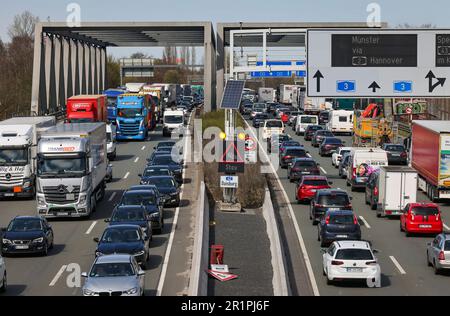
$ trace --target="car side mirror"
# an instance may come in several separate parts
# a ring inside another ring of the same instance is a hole
[[[433,243],[429,242],[428,241],[427,246],[431,246],[432,244]]]
[[[92,239],[94,240],[93,241],[97,243],[99,243],[99,239],[100,238],[96,237]]]
[[[328,182],[330,186],[331,185],[334,183],[331,181]]]
[[[378,251],[380,250],[374,249],[372,251],[374,254],[378,254],[380,252]]]
[[[111,222],[111,220],[109,219],[105,219],[104,222],[107,223]]]
[[[352,198],[350,195],[349,200],[353,200],[353,196]]]
[[[141,270],[138,272],[138,276],[144,276],[145,275],[145,271]]]
[[[323,255],[324,254],[326,253],[326,249],[321,248],[320,251]]]
[[[3,234],[4,233],[8,230],[5,228],[0,228],[0,230]]]
[[[88,276],[87,272],[82,272],[81,275],[82,277],[87,278]]]
[[[317,162],[316,165],[319,166],[320,166],[320,163]]]

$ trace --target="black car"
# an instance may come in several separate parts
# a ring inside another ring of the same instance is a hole
[[[250,115],[253,109],[253,102],[252,102],[248,100],[248,102],[244,103],[242,107],[242,114],[245,115]]]
[[[317,130],[314,134],[311,141],[311,145],[314,147],[319,147],[320,144],[324,138],[329,137],[334,137],[334,135],[331,131],[325,130]]]
[[[165,197],[165,202],[164,206],[171,207],[178,207],[180,204],[180,190],[174,178],[170,176],[155,176],[148,179],[148,185],[155,185],[160,193]]]
[[[288,134],[284,134],[284,133],[282,134],[277,134],[272,138],[271,136],[268,140],[268,152],[270,153],[272,152],[272,148],[277,148],[274,146],[278,146],[278,149],[284,141],[288,141],[292,139],[290,135]],[[279,144],[276,144],[277,143]]]
[[[303,147],[300,143],[300,142],[293,140],[288,140],[280,143],[279,147],[279,151],[280,155],[287,147]]]
[[[280,104],[275,102],[269,102],[268,104],[267,102],[267,107],[266,112],[270,114],[273,114],[277,108]]]
[[[330,156],[334,150],[335,152],[339,147],[343,147],[345,143],[341,139],[333,137],[327,137],[325,138],[324,138],[319,147],[319,156],[323,156],[327,155]]]
[[[323,189],[316,192],[313,199],[311,200],[310,211],[310,218],[313,222],[314,225],[317,221],[326,211],[331,210],[331,211],[345,209],[351,209],[351,199],[345,190],[337,189]]]
[[[319,130],[323,130],[324,129],[322,126],[318,125],[310,125],[306,127],[304,135],[304,140],[308,141],[312,140],[312,138],[315,132]]]
[[[319,164],[315,162],[313,158],[296,158],[292,160],[292,163],[288,166],[287,175],[288,179],[292,182],[296,181],[300,181],[304,175],[320,175],[320,171],[318,166]]]
[[[183,167],[181,163],[174,160],[171,154],[162,154],[164,155],[159,155],[155,157],[151,160],[147,166],[158,165],[163,165],[167,166],[172,173],[174,177],[178,183],[182,183],[183,181]]]
[[[307,156],[307,151],[302,147],[296,146],[298,147],[286,147],[284,151],[280,155],[279,163],[282,168],[287,168],[290,162],[291,163],[294,158],[306,158]]]
[[[367,181],[365,189],[365,200],[366,204],[370,205],[370,206],[372,210],[376,210],[377,208],[378,201],[379,187],[379,168],[372,173],[370,175]]]
[[[139,225],[122,224],[120,225],[110,226],[105,229],[101,238],[94,238],[94,241],[98,243],[95,253],[95,257],[118,253],[132,255],[141,266],[145,267],[149,259],[149,247],[150,239],[148,235],[144,232]]]
[[[113,211],[111,218],[105,220],[105,222],[110,224],[110,226],[125,224],[136,225],[140,226],[145,233],[152,239],[152,232],[150,228],[149,221],[149,215],[147,214],[147,210],[146,205],[137,204],[143,200],[139,199],[136,192],[125,192],[119,204]]]
[[[170,170],[167,165],[158,165],[154,166],[147,166],[145,169],[143,174],[141,174],[137,175],[141,178],[140,183],[141,184],[147,184],[147,179],[154,176],[173,176],[172,172]]]
[[[323,111],[321,112],[320,112],[318,116],[319,120],[319,124],[322,125],[324,125],[329,122],[329,111]]]
[[[407,165],[407,157],[408,155],[406,150],[404,146],[399,144],[384,144],[381,148],[387,152],[388,164],[390,165],[399,164],[403,165]]]
[[[160,141],[153,149],[156,151],[158,151],[159,148],[164,148],[168,147],[170,148],[177,147],[177,142],[173,141]],[[180,154],[182,154],[182,150],[180,147],[179,150]]]
[[[268,114],[266,113],[257,113],[253,119],[253,127],[255,128],[259,128],[261,123],[262,123],[269,118]]]
[[[144,207],[148,218],[146,219],[151,221],[151,228],[159,234],[163,226],[163,210],[164,200],[159,198],[159,192],[155,192],[156,190],[135,190],[129,190],[124,193],[118,205],[121,206],[131,206],[136,205]]]
[[[361,240],[361,229],[357,218],[352,210],[340,210],[338,211],[327,211],[321,219],[318,225],[318,241],[320,241],[320,246],[323,247],[327,246],[333,242],[339,240]]]
[[[7,228],[3,229],[2,244],[1,250],[2,248],[3,255],[18,254],[41,254],[45,256],[48,254],[48,250],[53,248],[54,242],[54,235],[52,227],[48,223],[46,219],[40,217],[30,216],[16,216],[9,224]]]

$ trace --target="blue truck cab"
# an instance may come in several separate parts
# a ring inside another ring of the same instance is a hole
[[[148,137],[149,123],[151,112],[149,108],[149,96],[142,94],[123,94],[118,96],[117,101],[117,112],[116,125],[117,123],[116,136],[116,140],[144,140]]]
[[[122,94],[126,93],[126,91],[121,89],[107,89],[109,90],[105,90],[103,94],[107,96],[107,118],[108,122],[115,124],[116,124],[117,112],[117,102],[118,96],[122,95]]]

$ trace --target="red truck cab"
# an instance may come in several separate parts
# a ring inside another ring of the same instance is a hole
[[[66,113],[67,115],[66,121],[69,123],[102,122],[106,122],[107,120],[106,95],[79,95],[70,97],[67,101]]]
[[[438,234],[442,233],[443,229],[443,224],[440,210],[438,205],[433,203],[408,203],[402,211],[400,218],[400,230],[405,232],[408,237],[411,233],[418,234]]]

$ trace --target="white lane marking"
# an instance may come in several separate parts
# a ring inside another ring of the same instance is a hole
[[[444,230],[450,231],[450,228],[445,224],[443,224],[443,227],[446,229]]]
[[[312,157],[308,152],[307,155],[309,158],[313,158]]]
[[[389,257],[394,264],[401,274],[406,274],[405,270],[402,267],[399,263],[395,258],[394,256],[391,256]]]
[[[127,179],[129,177],[130,173],[131,172],[127,172],[124,177],[123,179]]]
[[[282,190],[286,202],[288,202],[289,214],[292,219],[294,226],[300,245],[302,253],[306,266],[310,280],[312,288],[313,288],[314,296],[320,296],[318,287],[312,267],[311,262],[309,256],[307,252],[306,246],[299,227],[298,222],[294,213],[290,200],[272,163],[270,163],[270,167],[278,182],[278,184]],[[264,148],[252,129],[246,120],[243,120],[248,127],[251,132],[254,139],[257,139],[260,148]],[[270,161],[267,152],[263,150],[266,160],[266,161]]]
[[[142,151],[145,150],[146,146],[144,145],[141,149]]]
[[[161,296],[165,280],[173,242],[179,214],[180,207],[176,207],[175,213],[169,238],[164,259],[162,266],[160,278],[158,282],[157,291],[156,296]],[[185,162],[187,161],[186,157],[188,157],[188,151],[191,150],[191,146],[188,147],[187,144],[188,137],[184,137],[184,143],[183,148],[187,149],[182,151],[185,153],[183,154],[183,158]],[[180,188],[181,190],[180,201],[182,200],[184,191],[184,181]],[[193,112],[192,112],[189,119],[188,126],[190,126],[192,118]],[[185,177],[185,172],[186,168],[183,168],[182,179],[186,178]]]
[[[134,163],[137,163],[138,162],[140,158],[138,156],[134,161]]]
[[[371,227],[368,223],[363,216],[359,216],[359,217],[364,224],[364,226],[368,228],[369,230]]]
[[[67,265],[63,265],[53,279],[50,283],[49,286],[52,287],[55,285],[61,276],[65,271],[67,267]]]
[[[320,167],[320,170],[325,174],[327,174],[327,171],[322,167]]]
[[[94,221],[90,226],[86,232],[85,234],[88,235],[90,234],[97,223],[97,221]]]
[[[111,202],[115,197],[117,193],[115,192],[113,192],[108,200],[108,202]]]

